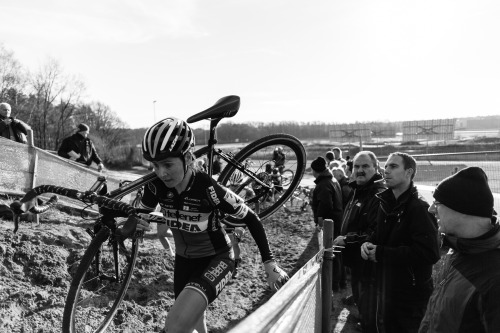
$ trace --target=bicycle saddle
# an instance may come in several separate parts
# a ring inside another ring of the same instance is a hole
[[[187,121],[189,123],[193,123],[202,120],[208,119],[212,119],[225,118],[232,117],[237,114],[240,104],[240,96],[230,95],[220,99],[211,107],[188,118]]]

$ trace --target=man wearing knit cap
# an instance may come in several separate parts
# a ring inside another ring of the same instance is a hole
[[[417,165],[415,159],[406,153],[396,152],[389,156],[385,164],[384,174],[387,190],[375,195],[380,203],[376,219],[376,230],[361,247],[361,255],[363,259],[375,262],[376,272],[377,300],[372,310],[376,315],[376,332],[396,333],[417,332],[426,309],[427,303],[433,290],[432,267],[440,258],[437,224],[434,215],[428,212],[429,205],[419,194],[413,182],[417,169]]]
[[[450,247],[448,253],[444,256],[442,268],[435,280],[438,284],[429,301],[426,313],[420,327],[419,332],[500,332],[500,227],[497,217],[493,215],[493,196],[488,184],[488,179],[484,171],[477,167],[468,167],[441,181],[433,194],[435,200],[429,210],[438,219],[439,229],[443,236],[442,247]]]
[[[319,228],[323,228],[323,219],[332,219],[334,222],[334,237],[338,236],[339,234],[343,211],[342,196],[342,192],[339,184],[327,166],[326,160],[322,157],[317,157],[311,164],[312,173],[315,178],[315,183],[316,185],[313,191],[311,206],[313,212],[315,224]],[[341,277],[340,274],[340,261],[336,259],[334,260],[333,277],[333,290],[338,291],[340,287],[339,285]]]
[[[104,167],[102,162],[92,142],[88,137],[89,131],[89,126],[83,123],[82,123],[77,126],[76,133],[64,139],[58,151],[59,156],[90,166],[93,162],[97,164],[98,171],[101,171]]]

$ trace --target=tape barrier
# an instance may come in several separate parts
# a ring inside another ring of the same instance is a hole
[[[324,250],[322,249],[295,273],[285,285],[272,296],[269,300],[241,322],[229,332],[234,333],[249,332],[247,333],[264,332],[317,332],[321,331],[321,272]],[[323,239],[321,230],[318,234],[318,241]],[[321,240],[320,246],[324,243]]]

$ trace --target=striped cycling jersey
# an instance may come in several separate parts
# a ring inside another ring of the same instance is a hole
[[[139,208],[154,210],[159,203],[163,214],[167,219],[167,224],[171,229],[175,242],[176,254],[188,258],[197,258],[215,255],[229,250],[231,246],[230,240],[221,224],[222,220],[222,213],[228,214],[242,220],[247,225],[258,246],[264,261],[269,260],[273,258],[262,226],[256,215],[245,205],[243,200],[231,191],[218,183],[206,173],[196,170],[193,174],[186,189],[180,194],[173,188],[168,188],[161,179],[156,178],[145,186],[143,197]]]

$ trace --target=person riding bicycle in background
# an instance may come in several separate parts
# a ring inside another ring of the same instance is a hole
[[[155,173],[158,177],[146,185],[139,208],[151,211],[160,203],[162,213],[167,217],[167,222],[173,233],[176,251],[174,273],[174,287],[175,301],[167,315],[164,330],[170,332],[190,332],[195,329],[199,332],[207,332],[205,312],[209,304],[215,300],[232,276],[235,266],[234,255],[229,237],[221,224],[225,213],[234,216],[247,226],[259,249],[264,265],[268,284],[273,290],[277,290],[288,280],[288,276],[277,264],[269,245],[266,233],[257,215],[245,205],[242,199],[218,183],[207,174],[194,169],[192,165],[194,160],[193,149],[195,141],[194,132],[185,121],[174,118],[167,118],[156,123],[146,131],[142,144],[143,157],[153,164]],[[138,220],[138,229],[150,230],[148,221]]]
[[[274,188],[273,199],[276,194],[281,194],[283,191],[282,178],[281,173],[280,173],[278,168],[274,168],[272,171],[271,176],[271,180],[274,186],[273,190]]]
[[[279,146],[280,147],[276,147],[273,153],[274,167],[277,168],[278,168],[280,174],[282,174],[284,169],[286,160],[286,156],[283,150],[283,147]]]

